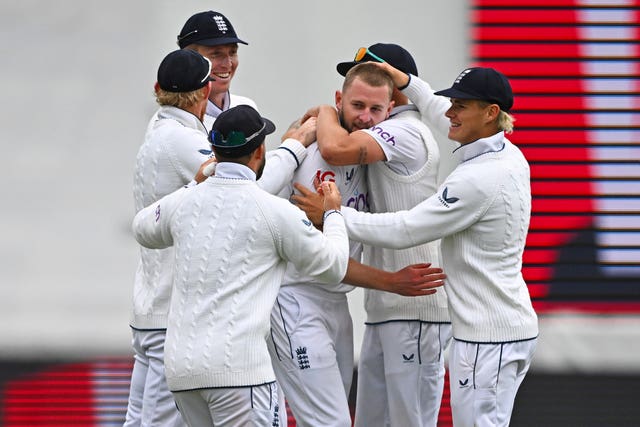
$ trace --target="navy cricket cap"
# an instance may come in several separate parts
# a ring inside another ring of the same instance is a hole
[[[210,76],[211,68],[211,64],[209,60],[193,50],[184,50],[180,49],[169,53],[163,60],[158,68],[157,79],[160,88],[168,92],[190,92],[202,88],[210,81],[215,81]]]
[[[450,98],[467,99],[475,99],[497,104],[502,111],[508,112],[513,105],[513,94],[511,86],[505,75],[498,71],[492,68],[478,67],[472,67],[461,72],[454,82],[451,88],[438,91],[434,94],[445,96]]]
[[[248,105],[238,105],[222,112],[216,119],[209,134],[209,138],[215,154],[230,158],[235,158],[250,154],[264,142],[266,135],[273,133],[276,129],[274,123],[268,119],[263,117],[252,107]]]
[[[177,38],[177,43],[181,49],[191,44],[195,44],[209,46],[213,46],[226,44],[241,43],[246,45],[249,44],[238,38],[236,33],[231,23],[223,14],[213,11],[207,11],[196,13],[187,20]]]
[[[394,67],[406,73],[418,76],[418,72],[416,64],[412,56],[407,50],[396,44],[382,43],[377,43],[369,46],[368,51],[360,61],[353,60],[337,64],[336,68],[339,73],[344,76],[354,66],[359,63],[371,61],[380,62],[376,57],[380,58]],[[371,56],[371,53],[376,56]]]

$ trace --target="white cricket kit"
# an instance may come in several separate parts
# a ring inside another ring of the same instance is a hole
[[[441,288],[436,294],[420,297],[407,297],[380,291],[365,289],[366,324],[358,368],[358,388],[355,423],[357,427],[384,426],[436,426],[444,383],[444,350],[451,336],[446,294]],[[371,212],[392,212],[410,209],[436,192],[440,156],[438,146],[432,134],[423,122],[415,106],[406,105],[394,108],[390,118],[365,131],[376,140],[385,153],[386,161],[369,164],[367,174]],[[434,266],[441,266],[439,242],[435,241],[406,249],[389,249],[374,245],[364,245],[363,262],[387,271],[396,271],[410,264],[429,262]],[[377,232],[382,238],[390,232],[382,227]]]
[[[287,201],[267,193],[256,185],[254,172],[243,165],[225,162],[217,165],[216,175],[195,186],[178,190],[139,212],[134,219],[134,234],[139,243],[152,249],[175,245],[175,272],[165,347],[165,370],[168,387],[174,392],[189,393],[188,397],[180,393],[180,404],[185,412],[197,412],[205,400],[218,393],[201,393],[201,389],[255,389],[261,393],[275,378],[267,346],[270,314],[283,278],[287,263],[291,262],[305,273],[330,283],[339,281],[345,275],[348,261],[348,242],[342,216],[338,210],[326,215],[323,234],[315,229],[302,211]],[[267,410],[273,414],[262,423],[263,416],[254,412],[266,410],[262,404],[255,407],[251,394],[231,393],[234,397],[223,405],[210,401],[205,402],[214,421],[219,415],[233,413],[238,421],[254,416],[256,425],[272,426],[278,409],[277,398],[272,399]],[[201,425],[198,420],[191,425]]]
[[[173,397],[167,387],[164,372],[164,342],[171,291],[174,252],[172,248],[153,250],[140,246],[140,257],[134,283],[133,301],[130,322],[133,336],[134,364],[125,427],[151,424],[173,426],[184,425],[177,410]],[[191,181],[202,163],[210,157],[211,151],[204,126],[196,116],[184,110],[170,106],[162,106],[150,121],[145,134],[145,139],[138,152],[134,172],[133,193],[136,212]]]
[[[233,94],[227,92],[224,102],[225,110],[240,105],[248,105],[259,111],[255,102],[251,99],[246,97]],[[208,101],[204,118],[203,122],[207,130],[210,131],[215,120],[218,116],[223,110],[222,110],[210,101]]]
[[[164,425],[183,425],[164,377],[164,341],[173,277],[174,248],[170,247],[165,249],[150,249],[140,246],[140,259],[134,283],[133,302],[130,324],[132,329],[135,358],[125,427],[134,426],[153,419]],[[144,142],[140,148],[136,160],[133,189],[136,212],[185,185],[192,180],[202,163],[211,157],[211,149],[203,123],[194,115],[184,110],[170,106],[161,106],[148,124]],[[279,191],[285,183],[289,183],[298,164],[304,160],[306,151],[300,142],[287,138],[277,149],[267,152],[268,160],[260,186],[267,191],[274,193]]]
[[[343,283],[322,284],[307,275],[302,274],[290,263],[271,315],[271,336],[269,347],[277,379],[283,390],[294,415],[298,426],[320,426],[351,427],[351,418],[348,400],[353,374],[353,327],[346,295],[354,287]],[[314,189],[313,183],[315,176],[323,181],[334,181],[342,194],[342,204],[360,210],[367,210],[367,197],[364,167],[359,165],[347,166],[331,166],[323,160],[315,142],[307,150],[307,156],[294,175],[292,182],[297,182]],[[353,241],[350,245],[350,257],[360,260],[361,244]],[[294,190],[291,184],[288,195]]]
[[[453,340],[451,347],[450,376],[453,418],[455,426],[508,425],[516,393],[532,358],[538,333],[538,322],[521,271],[524,248],[530,220],[531,204],[529,166],[519,149],[500,132],[490,137],[483,138],[458,148],[462,161],[439,188],[437,194],[427,199],[411,210],[392,214],[365,215],[356,211],[344,209],[350,237],[371,244],[401,249],[440,238],[452,324]],[[412,75],[411,82],[405,93],[413,100],[427,107],[422,115],[430,115],[433,123],[439,122],[437,117],[449,103],[446,98],[435,96],[428,85]],[[384,240],[378,237],[378,229],[388,230]]]

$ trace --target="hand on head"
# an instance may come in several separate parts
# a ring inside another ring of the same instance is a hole
[[[293,122],[282,137],[282,141],[288,138],[292,138],[297,140],[307,147],[316,141],[316,127],[317,121],[315,117],[311,117],[306,120],[300,119]]]

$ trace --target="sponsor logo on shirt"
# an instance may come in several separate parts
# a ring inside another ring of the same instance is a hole
[[[335,172],[331,171],[332,170],[324,171],[320,169],[319,168],[316,172],[316,177],[320,182],[326,181],[335,182]]]
[[[353,208],[359,211],[369,211],[369,197],[368,193],[356,193],[352,195],[348,200],[345,206]]]
[[[463,380],[458,380],[459,386],[459,388],[468,388],[469,386],[469,379],[467,378]]]
[[[198,152],[204,155],[209,156],[212,154],[212,150],[201,149],[199,150],[198,151]]]
[[[448,194],[448,187],[445,187],[441,195],[438,195],[438,199],[445,207],[449,208],[451,204],[455,203],[460,199],[456,197],[449,197]]]
[[[383,140],[393,146],[397,145],[396,144],[394,137],[394,136],[389,133],[379,126],[375,125],[377,126],[373,126],[370,130],[377,133]]]
[[[161,208],[160,210],[160,205],[158,205],[155,211],[155,221],[158,222],[160,218]]]

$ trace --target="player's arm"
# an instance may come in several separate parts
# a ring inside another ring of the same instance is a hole
[[[132,226],[134,236],[140,245],[152,249],[162,249],[173,245],[173,239],[170,230],[170,220],[184,196],[191,189],[187,187],[183,187],[164,197],[141,210],[135,215]]]
[[[386,160],[386,155],[375,139],[365,132],[355,131],[350,133],[340,125],[337,112],[334,108],[328,105],[323,105],[318,108],[317,130],[317,139],[319,150],[324,160],[329,164],[339,166],[344,165],[363,164],[367,164]]]
[[[405,296],[420,296],[436,293],[436,288],[444,285],[444,280],[446,276],[440,268],[432,268],[430,264],[418,264],[410,265],[396,272],[390,272],[378,269],[358,262],[350,258],[344,282],[360,287],[379,290],[396,293]]]
[[[311,118],[302,123],[299,121],[294,122],[283,136],[283,140],[280,146],[273,150],[267,152],[266,164],[261,178],[257,182],[258,186],[269,193],[277,195],[284,191],[290,184],[296,170],[305,159],[307,153],[306,148],[316,140],[316,118]]]

